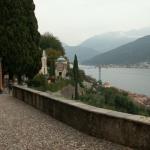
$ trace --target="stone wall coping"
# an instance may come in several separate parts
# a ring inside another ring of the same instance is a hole
[[[96,107],[88,105],[78,101],[72,100],[63,99],[58,97],[55,97],[51,95],[48,93],[44,92],[29,88],[24,86],[14,85],[14,87],[24,90],[37,94],[41,95],[39,96],[45,96],[43,97],[49,98],[53,100],[58,101],[62,103],[66,103],[65,104],[73,106],[84,110],[98,114],[103,114],[101,115],[109,116],[115,118],[124,119],[132,122],[136,122],[144,124],[150,125],[150,117],[143,116],[130,114],[121,112],[119,112],[112,110],[101,108]]]

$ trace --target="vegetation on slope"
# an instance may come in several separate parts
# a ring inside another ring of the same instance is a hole
[[[123,91],[119,91],[118,89],[114,88],[106,88],[100,87],[96,90],[98,90],[98,92],[96,92],[91,89],[86,91],[85,95],[84,95],[80,97],[80,101],[81,101],[90,105],[98,107],[103,108],[114,110],[127,113],[143,115],[150,116],[150,110],[143,107],[141,107],[136,104],[128,97],[128,93],[127,93]]]

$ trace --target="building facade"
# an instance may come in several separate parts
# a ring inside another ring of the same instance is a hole
[[[63,79],[66,78],[68,70],[67,68],[68,64],[68,61],[62,56],[58,58],[55,63],[55,75],[56,79],[61,78]]]

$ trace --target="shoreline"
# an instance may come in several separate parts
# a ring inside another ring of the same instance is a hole
[[[150,96],[149,96],[142,94],[134,93],[130,91],[125,91],[127,90],[120,89],[116,87],[113,87],[121,91],[127,92],[129,97],[133,99],[132,100],[136,103],[141,106],[147,106],[145,107],[150,108]]]
[[[150,108],[150,97],[146,96],[146,95],[134,93],[128,92],[129,96],[130,97],[136,102],[141,105],[144,106],[145,106],[149,108]]]
[[[107,65],[101,65],[101,68],[104,69],[109,69],[118,68],[131,69],[150,69],[150,66],[140,66],[142,67],[138,66],[119,66],[115,65],[117,66],[113,65],[115,66]],[[95,65],[85,65],[81,64],[78,66],[84,67],[82,66],[91,67],[92,69],[92,67],[96,68],[99,66]]]

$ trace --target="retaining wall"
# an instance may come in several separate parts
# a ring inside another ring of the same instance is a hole
[[[85,133],[99,138],[103,138],[110,141],[124,145],[142,150],[150,150],[150,118],[118,112],[105,109],[98,108],[91,106],[75,101],[70,100],[66,100],[59,98],[55,98],[51,96],[47,93],[38,91],[32,89],[19,86],[14,86],[13,89],[13,96],[36,108],[57,119],[58,120],[63,122],[71,126],[76,129]]]

